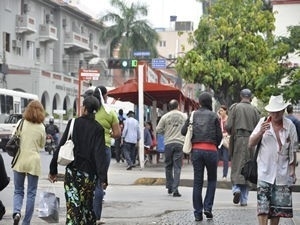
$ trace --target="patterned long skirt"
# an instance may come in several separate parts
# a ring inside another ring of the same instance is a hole
[[[96,176],[92,176],[84,172],[80,171],[76,169],[67,167],[66,169],[64,185],[65,192],[66,206],[67,211],[66,214],[66,225],[96,225],[96,218],[93,209],[93,195],[95,187]]]

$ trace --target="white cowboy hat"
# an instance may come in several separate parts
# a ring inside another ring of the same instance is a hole
[[[277,95],[279,96],[271,96],[269,102],[269,103],[266,107],[265,105],[265,110],[269,112],[278,112],[283,110],[290,104],[286,102],[285,102],[282,95]]]

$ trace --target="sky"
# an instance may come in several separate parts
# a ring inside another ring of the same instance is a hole
[[[167,28],[171,27],[170,16],[177,16],[177,21],[194,21],[194,28],[197,28],[202,11],[202,4],[193,0],[139,0],[141,3],[145,3],[148,7],[148,19],[153,28]],[[79,3],[79,8],[84,11],[88,13],[92,16],[97,18],[98,17],[104,15],[109,11],[114,11],[110,4],[110,0],[77,0]],[[138,0],[125,0],[123,1],[128,2],[128,7],[131,2],[138,2]]]

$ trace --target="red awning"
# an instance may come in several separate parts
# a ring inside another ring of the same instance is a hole
[[[153,102],[153,101],[157,101],[157,107],[161,108],[163,104],[167,103],[172,99],[178,99],[176,100],[181,101],[185,98],[180,90],[174,87],[169,86],[156,83],[154,83],[144,82],[144,104],[147,105],[151,106]],[[108,96],[116,99],[122,101],[129,101],[135,104],[138,104],[138,84],[135,78],[131,80],[129,80],[122,85],[112,90],[108,91]]]

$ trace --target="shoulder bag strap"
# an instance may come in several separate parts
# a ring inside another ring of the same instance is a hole
[[[72,118],[69,130],[67,140],[69,140],[70,136],[72,139],[72,135],[71,135],[73,132],[73,130],[75,118]]]
[[[193,124],[193,116],[195,111],[192,111],[189,121],[190,124]]]
[[[258,143],[256,147],[254,158],[256,160],[257,159],[260,147],[261,146],[262,138],[261,138]],[[267,117],[265,117],[264,120],[265,122],[267,119]]]
[[[24,119],[21,119],[21,120],[16,129],[15,134],[18,134],[19,135],[22,129],[23,125]]]

